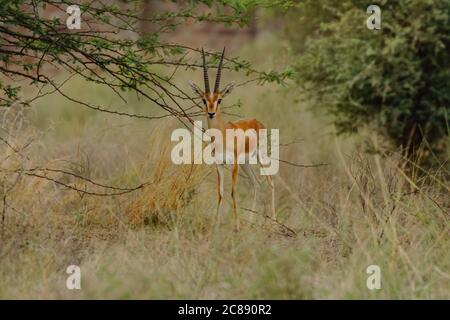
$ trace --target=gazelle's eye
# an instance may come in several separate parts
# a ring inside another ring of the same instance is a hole
[[[204,99],[201,100],[204,102],[202,103],[206,105],[206,100]]]
[[[218,104],[220,104],[222,100],[223,99],[218,99]]]

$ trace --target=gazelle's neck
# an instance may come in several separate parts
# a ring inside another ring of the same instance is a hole
[[[207,118],[208,128],[212,129],[213,128],[218,129],[222,131],[224,130],[224,125],[221,113],[216,113],[215,117],[212,119],[208,117]]]

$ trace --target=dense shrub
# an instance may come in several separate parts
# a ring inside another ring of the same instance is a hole
[[[370,15],[366,11],[368,5],[367,1],[349,0],[337,2],[331,0],[321,1],[306,0],[299,3],[296,10],[290,14],[296,20],[288,26],[288,31],[299,30],[299,32],[288,32],[294,46],[300,54],[297,62],[298,82],[311,96],[319,100],[318,106],[334,115],[335,123],[340,132],[352,132],[368,124],[374,124],[409,156],[415,155],[420,145],[429,145],[433,151],[443,151],[449,135],[450,97],[449,85],[450,81],[450,0],[417,0],[377,1],[381,11],[381,30],[370,30],[365,24]]]

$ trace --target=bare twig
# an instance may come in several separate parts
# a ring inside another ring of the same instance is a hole
[[[261,214],[258,212],[247,208],[241,207],[242,210],[256,214],[276,224],[281,227],[286,233],[285,235],[289,237],[296,237],[297,235],[297,234],[294,230],[282,223],[277,220],[274,219],[267,215]]]

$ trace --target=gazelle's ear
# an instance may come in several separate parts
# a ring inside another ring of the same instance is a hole
[[[194,92],[195,93],[199,96],[203,96],[204,93],[203,92],[198,86],[191,81],[189,80],[188,82]]]
[[[222,97],[224,97],[230,93],[233,89],[235,85],[235,84],[236,83],[232,82],[228,84],[227,84],[223,90],[221,92]]]

